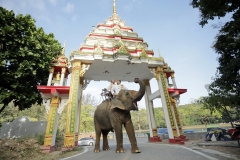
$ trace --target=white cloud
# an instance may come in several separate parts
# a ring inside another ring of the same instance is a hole
[[[74,22],[76,22],[78,18],[78,15],[73,15],[75,16],[72,16],[71,20]]]
[[[64,7],[63,11],[69,13],[73,12],[74,10],[74,4],[70,3],[67,3],[66,7]]]
[[[49,0],[50,3],[54,6],[56,6],[57,2],[57,0]]]

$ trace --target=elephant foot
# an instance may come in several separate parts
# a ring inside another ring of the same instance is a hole
[[[99,150],[94,149],[95,154],[96,153],[99,153],[101,151]]]
[[[108,147],[104,147],[103,150],[107,150],[106,151],[111,149]]]
[[[137,146],[136,148],[132,148],[131,152],[134,153],[141,153],[141,151]]]
[[[125,151],[125,149],[123,148],[117,148],[116,151],[116,153],[124,153]]]

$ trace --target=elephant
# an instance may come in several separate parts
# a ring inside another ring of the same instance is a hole
[[[100,138],[102,133],[103,139],[103,144],[102,149],[105,150],[110,150],[108,143],[108,141],[107,136],[110,131],[114,131],[116,136],[116,142],[117,144],[116,149],[116,153],[122,153],[126,151],[123,147],[123,137],[122,126],[124,125],[125,128],[129,138],[131,145],[131,152],[134,153],[141,153],[141,150],[138,148],[133,125],[130,112],[131,110],[135,110],[138,111],[137,101],[141,100],[145,93],[145,85],[142,81],[135,77],[134,81],[135,83],[139,83],[140,87],[138,91],[132,90],[120,90],[118,94],[112,99],[108,99],[102,102],[96,109],[94,113],[94,122],[96,137],[96,141],[95,145],[94,152],[100,152]]]

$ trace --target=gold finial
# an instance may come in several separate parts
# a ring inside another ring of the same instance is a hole
[[[116,7],[116,0],[113,0],[113,14],[117,14]]]
[[[62,55],[65,55],[65,50],[66,40],[64,43],[64,46],[62,50]]]

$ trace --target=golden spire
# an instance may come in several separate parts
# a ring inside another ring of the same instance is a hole
[[[60,54],[65,55],[65,50],[66,40],[64,43],[64,48],[63,46],[62,53]]]
[[[116,0],[113,0],[113,14],[117,14],[116,7]]]

